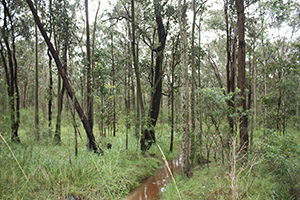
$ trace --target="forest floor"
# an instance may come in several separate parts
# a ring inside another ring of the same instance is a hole
[[[95,137],[100,146],[104,151],[104,155],[100,155],[87,151],[86,144],[87,142],[85,132],[81,130],[81,137],[78,136],[78,156],[75,155],[74,129],[70,126],[62,126],[62,141],[61,145],[53,145],[53,137],[49,137],[49,131],[41,131],[41,138],[39,142],[34,142],[34,133],[31,131],[30,124],[20,129],[21,144],[10,143],[9,133],[3,134],[7,144],[0,138],[0,199],[71,199],[75,197],[78,199],[120,199],[124,197],[144,180],[152,175],[156,170],[163,163],[159,149],[154,146],[144,157],[139,149],[139,142],[135,137],[133,131],[129,134],[128,150],[126,150],[125,139],[125,130],[119,130],[116,137],[100,137],[99,132],[95,131]],[[176,153],[166,155],[168,159],[176,157]],[[113,148],[109,149],[106,148],[106,143],[111,143]],[[157,140],[159,141],[167,139],[158,135]],[[167,151],[168,145],[162,145],[163,150]]]
[[[250,150],[244,158],[237,150],[234,154],[231,148],[225,155],[225,163],[221,162],[220,148],[216,155],[217,156],[210,159],[211,163],[193,164],[192,177],[188,179],[185,174],[176,174],[175,179],[182,199],[187,200],[191,200],[202,199],[206,200],[223,199],[227,200],[238,199],[300,199],[300,131],[291,128],[284,134],[270,131],[268,135],[264,135],[262,130],[257,130],[254,134],[254,144],[251,152]],[[163,199],[179,199],[176,189],[174,184],[170,183],[163,194]],[[201,151],[205,153],[205,148]]]
[[[74,130],[69,121],[63,121],[62,130],[62,144],[58,145],[53,145],[53,131],[50,132],[47,128],[41,129],[41,137],[39,142],[35,142],[33,114],[28,111],[22,114],[23,118],[19,133],[21,144],[10,143],[10,134],[3,127],[8,124],[4,121],[0,122],[0,133],[5,139],[8,145],[0,138],[0,199],[75,199],[122,199],[133,189],[137,187],[144,180],[152,175],[163,162],[161,158],[161,151],[154,144],[144,157],[141,153],[139,140],[135,137],[134,129],[128,132],[129,138],[128,149],[126,149],[126,129],[119,124],[116,136],[101,137],[96,126],[94,133],[98,144],[104,151],[104,155],[100,155],[87,151],[86,145],[87,141],[84,129],[80,129],[81,134],[78,138],[78,156],[75,156],[75,147]],[[176,183],[183,200],[206,199],[300,199],[300,132],[292,128],[283,133],[268,130],[267,134],[262,130],[254,131],[254,145],[246,156],[246,161],[241,161],[241,156],[231,148],[225,151],[224,163],[222,163],[220,145],[212,145],[210,163],[201,164],[193,163],[192,177],[188,178],[183,174],[175,174]],[[168,125],[158,124],[156,135],[157,142],[163,150],[168,160],[176,157],[179,152],[169,154],[170,134]],[[162,199],[172,200],[179,199],[173,183],[169,183],[162,195]],[[180,148],[181,137],[175,133],[175,146]],[[107,143],[113,144],[111,149],[106,148]],[[205,143],[201,151],[205,153]]]

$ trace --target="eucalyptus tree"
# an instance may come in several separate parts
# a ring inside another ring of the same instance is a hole
[[[257,91],[262,97],[260,102],[263,102],[264,112],[264,120],[265,134],[268,129],[271,129],[284,132],[287,124],[288,110],[288,104],[285,98],[288,95],[292,102],[294,99],[290,92],[293,91],[295,84],[291,84],[290,80],[296,81],[295,77],[297,77],[297,70],[292,68],[296,65],[291,64],[290,58],[294,55],[290,50],[292,47],[293,40],[298,30],[294,23],[295,17],[299,11],[299,3],[296,1],[281,1],[273,0],[271,1],[260,1],[259,7],[260,13],[261,35],[257,38],[260,43],[256,44],[262,47],[254,52],[259,61],[254,64],[258,73],[255,80],[258,82],[264,82],[264,88],[262,88],[258,85]],[[259,106],[254,106],[257,107],[256,112],[259,112]],[[282,35],[283,32],[291,34]]]
[[[238,40],[238,67],[237,86],[240,90],[239,94],[240,98],[238,105],[241,116],[240,117],[240,148],[245,150],[246,152],[247,150],[249,145],[248,130],[248,118],[246,100],[246,72],[245,67],[246,69],[245,62],[245,22],[244,5],[244,1],[242,0],[236,0],[237,13],[238,21],[237,19],[237,24],[238,32],[237,30]]]
[[[56,63],[59,73],[61,76],[66,87],[69,97],[73,100],[74,104],[74,106],[82,122],[86,132],[87,136],[88,137],[91,149],[95,152],[103,152],[96,143],[94,135],[91,128],[90,127],[86,117],[80,105],[78,100],[75,95],[74,91],[70,84],[69,78],[67,77],[66,72],[63,66],[57,53],[54,48],[54,47],[49,38],[42,24],[34,6],[31,0],[27,0],[27,3],[32,13],[36,24],[37,24],[40,31],[46,43],[49,48],[52,55]]]
[[[40,136],[39,131],[39,94],[39,75],[38,77],[39,72],[38,71],[39,69],[38,64],[39,66],[38,60],[39,62],[38,55],[38,34],[37,27],[35,24],[35,140],[38,141],[39,141]],[[35,0],[35,5],[38,11],[39,5],[39,1],[37,0]]]
[[[26,21],[23,17],[23,13],[27,12],[24,8],[23,2],[17,1],[10,1],[2,0],[1,13],[2,14],[1,18],[3,23],[1,29],[0,49],[1,61],[2,65],[4,68],[5,80],[6,80],[9,105],[10,117],[11,125],[11,138],[13,142],[20,142],[20,139],[18,135],[18,131],[20,123],[20,97],[18,79],[18,74],[19,70],[17,54],[16,55],[17,49],[17,41],[16,37],[19,36],[25,38],[28,33],[28,29],[22,25],[21,20]]]
[[[144,43],[151,49],[151,57],[150,72],[150,76],[149,81],[151,86],[151,90],[149,108],[148,113],[144,116],[146,116],[146,125],[147,129],[142,130],[141,145],[142,152],[146,150],[146,149],[151,147],[152,143],[156,141],[155,137],[155,133],[154,129],[156,125],[160,109],[162,94],[163,69],[164,55],[164,50],[166,45],[166,41],[168,33],[170,20],[173,16],[174,12],[174,9],[172,5],[168,5],[167,2],[161,2],[154,0],[152,4],[148,3],[148,9],[154,9],[154,16],[155,24],[151,23],[145,26],[142,30],[142,35]],[[163,18],[167,18],[167,22],[165,25],[163,22]],[[150,30],[153,32],[149,37]],[[147,16],[143,16],[147,19],[150,18]],[[155,59],[155,64],[153,63]],[[148,145],[145,144],[148,143]]]
[[[184,173],[189,177],[191,176],[190,159],[190,137],[189,116],[189,91],[188,60],[188,52],[187,31],[187,19],[186,12],[188,4],[187,4],[186,0],[184,0],[183,5],[181,1],[182,0],[178,0],[178,14],[180,33],[180,40],[182,68],[183,68],[183,74],[182,76],[184,80],[183,95],[182,93],[183,103],[183,122],[184,120],[183,127],[183,139],[184,169]]]
[[[169,86],[169,96],[171,103],[169,103],[171,107],[170,121],[171,127],[170,146],[170,152],[174,151],[173,150],[174,140],[175,123],[174,116],[174,112],[175,108],[174,101],[175,96],[174,91],[176,86],[175,85],[176,80],[175,71],[176,65],[177,67],[180,62],[180,53],[178,45],[179,45],[179,35],[175,36],[172,36],[170,40],[172,41],[171,50],[171,54],[170,69],[168,74]]]
[[[48,101],[48,126],[51,130],[52,124],[52,106],[54,94],[53,91],[53,81],[52,64],[52,59],[51,54],[49,49],[48,47],[47,55],[48,53],[49,61],[48,60],[49,83],[48,92],[46,97]],[[50,34],[49,36],[50,40],[51,40],[53,28],[53,9],[52,11],[53,0],[49,0],[49,9],[48,14],[49,12],[48,19],[48,25]]]
[[[196,65],[195,58],[196,58],[195,51],[195,34],[196,22],[197,14],[200,13],[200,17],[199,15],[200,20],[205,9],[205,5],[207,1],[208,0],[203,0],[199,1],[193,0],[192,3],[193,18],[192,21],[191,51],[192,51],[191,56],[192,79],[191,100],[191,118],[192,122],[191,131],[191,158],[192,162],[193,162],[196,149],[195,138],[196,118],[196,96],[195,92],[197,84],[196,75],[196,68],[195,63]],[[198,35],[200,41],[200,39],[201,35],[201,34]],[[199,30],[201,30],[200,24],[199,26]],[[201,137],[199,137],[199,140],[201,140]],[[198,64],[200,65],[201,60]],[[199,43],[198,45],[200,45],[200,42]],[[200,147],[201,149],[201,144]]]
[[[68,52],[70,47],[70,43],[72,42],[71,34],[73,29],[75,25],[74,16],[74,6],[70,4],[66,1],[57,0],[52,2],[53,6],[52,13],[50,13],[50,16],[53,17],[53,23],[52,27],[53,33],[53,38],[56,50],[63,61],[63,65],[65,72],[67,72],[68,60]],[[61,118],[63,106],[63,102],[65,89],[65,84],[61,79],[60,75],[58,73],[58,85],[57,92],[58,96],[57,105],[57,109],[56,126],[54,136],[54,141],[57,145],[61,143]]]
[[[92,87],[92,80],[91,61],[91,52],[90,43],[89,18],[89,13],[88,0],[85,0],[85,12],[86,16],[85,20],[86,28],[86,65],[87,79],[86,77],[87,83],[86,82],[87,88],[87,116],[89,124],[92,130],[93,130],[93,114]]]

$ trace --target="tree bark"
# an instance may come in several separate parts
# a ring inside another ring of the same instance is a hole
[[[245,93],[246,85],[245,60],[245,41],[244,37],[245,31],[244,22],[245,24],[244,5],[244,1],[242,0],[236,0],[236,1],[238,20],[237,24],[238,28],[238,69],[237,86],[240,90],[240,100],[238,104],[239,107],[242,108],[242,112],[240,116],[240,148],[243,148],[243,151],[246,152],[248,148],[249,143],[248,132],[248,119],[246,100],[246,91]]]
[[[158,0],[154,0],[155,13],[155,17],[157,25],[158,35],[158,39],[160,46],[152,51],[156,51],[156,59],[154,76],[154,80],[153,89],[154,93],[151,95],[151,99],[149,109],[149,120],[147,124],[148,128],[143,134],[148,142],[148,143],[147,148],[146,146],[144,142],[142,145],[142,150],[146,148],[149,149],[156,140],[155,137],[155,133],[154,128],[156,125],[159,114],[161,102],[162,94],[162,78],[163,80],[162,66],[164,55],[164,51],[167,34],[162,19],[162,15],[160,7],[161,6]]]
[[[231,48],[230,50],[231,42],[231,28],[229,28],[228,11],[228,0],[225,1],[224,2],[224,12],[226,24],[226,44],[227,60],[226,65],[227,85],[227,96],[231,91],[233,94],[235,87],[235,71],[234,73],[235,68],[229,66],[233,66],[229,64],[233,61],[231,60],[235,60],[235,43],[233,43],[232,55],[234,55],[231,58]],[[234,113],[234,105],[233,100],[234,102],[234,96],[232,96],[232,99],[227,101],[228,107],[229,107],[228,120],[229,125],[230,129],[230,135],[232,138],[234,131],[234,121],[232,117],[229,116],[233,113]],[[229,137],[227,141],[227,144],[229,148],[231,138]]]
[[[92,131],[93,129],[93,114],[92,95],[92,90],[91,83],[92,79],[91,64],[90,42],[89,23],[89,15],[88,4],[88,0],[85,0],[85,4],[86,20],[86,40],[87,58],[87,67],[86,65],[87,71],[87,116],[89,125],[91,129]],[[88,145],[90,149],[92,147],[90,143]]]
[[[61,144],[61,118],[63,107],[63,103],[65,88],[65,84],[63,83],[62,87],[61,84],[61,79],[59,75],[58,78],[58,89],[57,110],[57,117],[56,128],[54,136],[54,143],[57,144]],[[63,67],[65,72],[67,72],[67,57],[68,43],[67,38],[65,38],[64,51],[63,59],[64,65]]]
[[[196,107],[195,100],[195,82],[196,84],[195,72],[195,35],[196,17],[197,13],[196,8],[196,4],[195,0],[193,0],[192,3],[193,16],[192,27],[192,37],[191,41],[192,59],[191,67],[192,65],[192,79],[191,98],[191,119],[192,123],[191,130],[191,158],[192,164],[194,161],[195,153],[196,149],[195,138],[195,128],[196,118],[195,111]]]
[[[11,138],[13,142],[20,142],[20,139],[18,135],[18,130],[20,122],[20,102],[18,84],[17,74],[18,70],[18,65],[16,57],[15,44],[14,26],[11,14],[10,15],[9,9],[5,0],[1,0],[4,8],[4,14],[2,36],[6,47],[8,58],[8,67],[7,65],[7,61],[4,55],[4,48],[1,43],[1,50],[0,50],[3,66],[4,66],[7,85],[7,89],[9,97],[9,102],[11,117]],[[12,41],[10,46],[9,42],[9,33],[7,29],[8,24],[7,23],[7,18],[8,16],[11,28],[11,35]],[[11,48],[12,45],[12,50]]]
[[[184,173],[189,177],[191,176],[190,161],[190,135],[189,130],[190,132],[189,121],[189,87],[188,66],[188,52],[187,31],[187,26],[186,11],[187,7],[186,0],[184,0],[183,6],[182,7],[181,0],[178,0],[178,5],[179,9],[178,14],[180,31],[181,41],[182,62],[184,83],[183,92],[184,97],[183,98],[184,102],[183,103],[183,121],[184,119],[183,130],[184,134],[183,139],[183,145],[184,145],[183,149],[184,159],[183,157],[184,163]]]
[[[132,22],[132,54],[135,72],[136,77],[137,91],[137,120],[139,120],[139,108],[141,111],[142,124],[141,126],[143,129],[145,113],[142,95],[141,88],[139,70],[138,65],[136,52],[136,48],[135,29],[135,17],[134,0],[131,0],[131,4]],[[141,148],[141,149],[144,153],[146,149],[145,142],[145,131],[142,131],[142,135],[140,140]],[[139,125],[139,123],[137,121],[137,126],[140,126]],[[139,127],[137,127],[137,131],[139,131],[138,128]]]
[[[49,89],[48,96],[49,94],[48,101],[48,127],[51,128],[52,126],[52,109],[53,91],[53,83],[52,66],[52,57],[49,49],[48,47],[47,55],[48,53],[49,61],[48,65],[49,71]],[[53,32],[52,9],[52,0],[49,0],[49,8],[50,18],[49,22],[50,26],[50,39],[51,41],[52,30]]]
[[[113,135],[115,138],[116,134],[116,96],[115,79],[115,68],[114,51],[114,36],[113,38],[114,33],[112,33],[111,36],[111,52],[112,56],[111,54],[112,60],[112,70],[113,78],[112,76],[113,80],[112,80],[113,82]]]
[[[37,25],[35,25],[35,59],[35,140],[38,141],[39,141],[39,136],[40,138],[39,131],[39,100],[38,96],[39,92],[39,85],[38,66],[38,34]],[[36,9],[38,6],[38,0],[35,0]]]
[[[73,100],[75,105],[74,105],[77,112],[81,120],[84,127],[92,149],[96,152],[104,152],[98,146],[95,141],[95,138],[93,134],[92,130],[84,113],[76,97],[73,89],[70,84],[69,79],[68,79],[65,71],[62,66],[61,62],[52,44],[49,39],[45,30],[38,16],[33,4],[31,0],[27,0],[27,2],[29,6],[34,17],[35,22],[38,26],[42,35],[43,36],[48,47],[56,63],[59,72],[62,78],[67,90],[69,97]]]

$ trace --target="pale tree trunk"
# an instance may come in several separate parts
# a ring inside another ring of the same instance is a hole
[[[195,125],[196,121],[195,108],[196,108],[195,101],[195,82],[196,84],[195,71],[195,34],[196,16],[197,13],[196,10],[195,0],[193,0],[192,3],[193,16],[192,29],[192,39],[191,43],[192,57],[192,64],[191,62],[192,70],[192,79],[191,98],[191,119],[192,123],[191,130],[191,161],[193,164],[194,160],[196,148],[195,139]]]
[[[265,103],[264,110],[264,134],[266,134],[267,126],[267,106]],[[262,29],[261,38],[262,36],[261,43],[262,47],[264,47],[265,43],[264,45],[264,19],[262,16],[261,21],[261,31]],[[263,65],[265,69],[267,65],[267,63],[266,54],[264,48],[263,51]],[[266,76],[264,76],[264,94],[266,97],[267,93],[267,83]],[[261,8],[260,9],[260,14],[262,15],[263,12]]]
[[[141,115],[142,113],[141,119],[142,117],[142,123],[141,127],[143,127],[144,123],[145,112],[144,107],[142,96],[140,80],[140,77],[138,65],[136,51],[136,44],[135,33],[135,15],[134,4],[134,0],[131,0],[131,4],[132,20],[132,54],[135,72],[136,77],[137,91],[137,120],[139,120],[139,112],[140,114],[139,108],[141,111]],[[145,134],[142,134],[140,142],[141,144],[141,149],[143,152],[147,149],[144,148],[145,144]],[[139,127],[137,127],[137,131],[139,131],[138,128]],[[139,126],[139,123],[136,125]]]
[[[131,56],[130,43],[128,43],[130,42],[126,43],[126,47],[125,51],[127,50],[128,57],[129,59],[127,68],[127,73],[125,76],[125,97],[126,97],[127,94],[127,99],[125,98],[126,108],[127,115],[126,122],[126,150],[128,150],[128,133],[130,129],[130,119],[131,113],[130,115],[131,101],[130,91],[131,79],[132,62],[131,58],[132,60]],[[127,22],[128,32],[128,37],[131,38],[130,30],[130,26],[129,22]]]
[[[188,66],[188,52],[187,31],[187,22],[186,13],[187,5],[186,0],[184,0],[183,4],[182,6],[181,0],[178,0],[178,8],[179,6],[178,13],[179,22],[181,41],[181,58],[183,70],[184,85],[183,90],[183,95],[184,93],[183,100],[183,122],[184,120],[183,129],[183,134],[184,132],[183,141],[183,149],[184,159],[183,157],[184,165],[184,171],[188,178],[191,174],[190,163],[190,145],[189,124],[189,87]]]
[[[193,162],[195,157],[196,151],[196,145],[197,147],[195,140],[196,134],[195,136],[196,120],[196,106],[197,108],[196,101],[196,97],[195,90],[197,86],[196,74],[195,61],[195,33],[196,21],[197,13],[200,12],[199,20],[200,23],[202,15],[204,6],[207,1],[208,0],[202,0],[198,8],[196,6],[196,1],[194,0],[192,2],[193,17],[192,26],[192,39],[191,43],[192,57],[192,64],[191,62],[192,70],[192,81],[191,102],[191,119],[192,123],[191,132],[191,161]],[[200,43],[201,39],[201,29],[201,25],[199,22],[199,47],[201,47]],[[199,63],[199,80],[200,78],[200,61]],[[199,140],[202,138],[198,136]],[[200,79],[199,81],[199,86],[200,84]]]
[[[244,1],[242,0],[236,0],[237,12],[238,16],[238,20],[237,24],[238,28],[238,69],[237,86],[240,90],[240,94],[241,99],[238,104],[239,107],[242,108],[242,112],[240,116],[240,148],[243,148],[243,151],[246,152],[248,148],[249,144],[248,131],[248,114],[244,113],[247,112],[246,97],[246,83],[245,62],[245,38],[244,40],[245,31],[244,22],[245,24],[244,7]]]
[[[93,31],[92,42],[92,53],[91,58],[92,56],[92,64],[91,62],[92,68],[92,72],[94,72],[95,64],[94,60],[95,48],[96,35],[97,25],[97,21],[100,8],[100,0],[98,0],[98,5],[97,10],[95,16]],[[92,95],[91,98],[91,106],[92,104],[91,109],[92,117],[94,120],[94,114],[93,116],[94,110],[94,99]],[[92,84],[94,84],[94,77],[92,73],[91,78]]]
[[[202,125],[203,123],[203,116],[202,111],[203,110],[199,109],[199,126],[200,130],[198,134],[199,145],[200,149],[198,156],[198,158],[197,158],[199,162],[201,161],[202,151],[202,147],[203,141],[202,143],[203,129]],[[201,26],[202,16],[203,12],[201,12],[201,14],[199,18],[198,34],[199,34],[198,42],[199,48],[199,59],[201,59]],[[201,88],[202,88],[201,79],[201,60],[199,60],[198,73],[198,87]],[[200,95],[198,95],[197,102],[198,100],[198,105],[201,105],[202,103],[202,99]]]
[[[115,68],[114,51],[114,46],[113,41],[114,43],[114,36],[113,38],[114,33],[112,33],[111,36],[111,51],[112,63],[112,67],[113,81],[112,79],[113,83],[113,94],[114,92],[113,99],[113,136],[116,136],[116,96],[115,79]]]

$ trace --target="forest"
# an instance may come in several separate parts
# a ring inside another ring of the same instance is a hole
[[[300,118],[299,114],[300,92],[300,0],[116,0],[112,1],[88,0],[1,0],[0,7],[0,164],[0,199],[65,199],[70,200],[103,199],[156,200],[191,199],[300,199]],[[165,171],[162,186],[158,186],[160,181],[155,182],[155,191],[145,192],[149,185],[142,185],[160,171]]]

